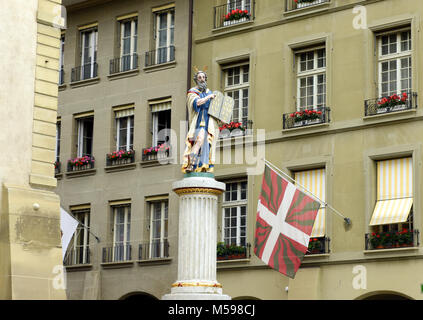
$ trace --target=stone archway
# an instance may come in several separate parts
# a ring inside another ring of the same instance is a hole
[[[371,292],[357,298],[357,300],[414,300],[414,299],[404,294],[398,292],[392,291],[379,291],[377,292]]]
[[[144,292],[133,292],[126,294],[119,299],[119,300],[134,301],[155,301],[159,300],[154,296],[148,293]]]

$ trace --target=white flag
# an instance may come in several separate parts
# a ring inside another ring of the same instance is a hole
[[[79,223],[79,222],[70,215],[62,208],[60,208],[61,216],[61,229],[62,235],[61,239],[62,245],[62,258],[64,259],[67,248],[72,237],[76,230]]]

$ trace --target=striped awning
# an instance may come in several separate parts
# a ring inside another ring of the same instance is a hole
[[[171,104],[172,100],[169,98],[167,99],[166,99],[154,101],[149,102],[151,109],[152,112],[157,112],[169,110],[171,109]]]
[[[315,196],[319,198],[320,200],[325,201],[325,169],[316,169],[312,170],[300,171],[295,173],[295,180],[297,184],[302,186]],[[321,207],[318,212],[310,237],[321,237],[325,236],[325,208]]]
[[[406,222],[410,213],[413,203],[413,180],[412,157],[396,159],[382,161],[378,161],[377,166],[377,200],[373,214],[370,222],[370,226],[390,224]]]

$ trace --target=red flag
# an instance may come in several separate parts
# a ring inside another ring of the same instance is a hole
[[[260,259],[272,268],[289,277],[294,278],[297,271],[307,250],[314,222],[318,211],[320,207],[320,203],[299,190],[292,184],[278,174],[266,165],[263,177],[262,188],[258,203],[257,214],[254,252]]]

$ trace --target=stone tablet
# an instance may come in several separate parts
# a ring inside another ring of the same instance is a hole
[[[208,114],[221,121],[226,124],[230,122],[232,115],[234,104],[234,99],[228,96],[224,96],[221,92],[217,91],[215,91],[213,92],[216,96],[211,102],[208,112]]]

